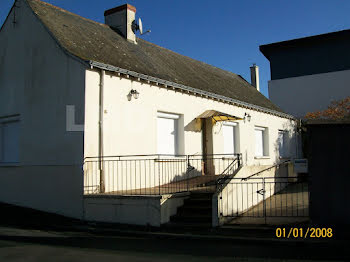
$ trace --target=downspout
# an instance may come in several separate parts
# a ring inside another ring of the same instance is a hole
[[[105,181],[103,165],[103,97],[104,91],[103,93],[104,88],[104,84],[105,70],[101,69],[100,75],[99,94],[99,130],[98,134],[99,138],[98,152],[99,160],[100,180],[100,193],[104,193],[105,191]]]

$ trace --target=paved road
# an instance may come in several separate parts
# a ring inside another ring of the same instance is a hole
[[[93,261],[186,261],[282,261],[292,261],[302,258],[304,262],[310,259],[326,259],[330,261],[347,261],[344,246],[336,246],[326,243],[306,244],[302,241],[296,242],[261,241],[257,242],[242,241],[229,238],[214,239],[210,238],[202,238],[194,239],[190,237],[177,237],[156,235],[132,236],[111,236],[80,232],[49,232],[37,230],[28,230],[4,227],[0,227],[0,261],[48,261],[52,262],[59,261],[82,261],[86,262]]]

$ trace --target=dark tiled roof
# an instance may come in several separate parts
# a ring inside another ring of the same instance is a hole
[[[146,41],[142,39],[138,39],[138,44],[130,43],[108,26],[79,16],[41,1],[35,0],[27,0],[29,5],[37,16],[53,35],[64,49],[75,56],[87,61],[93,61],[100,62],[154,77],[210,92],[262,107],[282,112],[279,108],[241,77],[235,74],[179,54]]]

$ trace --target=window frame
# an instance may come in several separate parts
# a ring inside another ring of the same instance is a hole
[[[233,142],[234,150],[233,154],[239,154],[240,150],[239,137],[239,123],[236,122],[226,121],[222,123],[222,128],[224,128],[224,126],[231,126],[233,127],[234,137],[233,136],[234,141]],[[223,151],[225,154],[225,138],[223,133],[223,140],[224,146]]]
[[[179,114],[173,113],[169,113],[158,111],[157,112],[157,117],[156,115],[157,121],[157,126],[158,124],[158,118],[170,119],[174,120],[174,133],[175,131],[174,138],[174,156],[179,155],[180,148],[179,141],[180,141],[179,134],[179,130],[181,115]],[[159,152],[159,140],[158,125],[157,127],[157,147],[156,145],[157,150],[157,154],[162,155],[167,155]]]
[[[254,126],[254,135],[255,143],[254,158],[259,159],[266,158],[270,158],[269,145],[269,131],[268,127],[256,126]],[[262,131],[262,155],[256,155],[257,150],[256,131]]]
[[[289,147],[287,139],[288,132],[289,134],[288,130],[280,130],[279,128],[278,133],[278,146],[279,158],[289,158]],[[280,142],[280,134],[282,134],[282,148],[283,150],[281,155]]]

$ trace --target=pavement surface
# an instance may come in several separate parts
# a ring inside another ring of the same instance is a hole
[[[269,197],[264,201],[262,201],[248,210],[238,217],[233,218],[226,223],[231,224],[259,224],[280,225],[294,223],[303,223],[309,221],[309,192],[307,183],[296,183],[289,185],[284,189]],[[266,183],[267,190],[270,191],[270,187],[275,185],[272,183]],[[239,206],[239,203],[235,204]]]
[[[0,261],[85,261],[109,261],[113,260],[122,261],[310,261],[314,260],[331,261],[350,261],[350,256],[347,250],[348,244],[347,240],[339,240],[321,239],[317,240],[305,239],[277,239],[274,234],[269,237],[256,237],[244,235],[243,231],[232,234],[236,228],[230,228],[231,232],[228,236],[218,233],[206,235],[162,232],[145,232],[121,229],[88,227],[73,231],[26,228],[17,228],[13,226],[0,226]],[[266,234],[273,233],[272,229],[264,228]],[[259,235],[259,229],[250,228],[252,232],[256,230]]]

